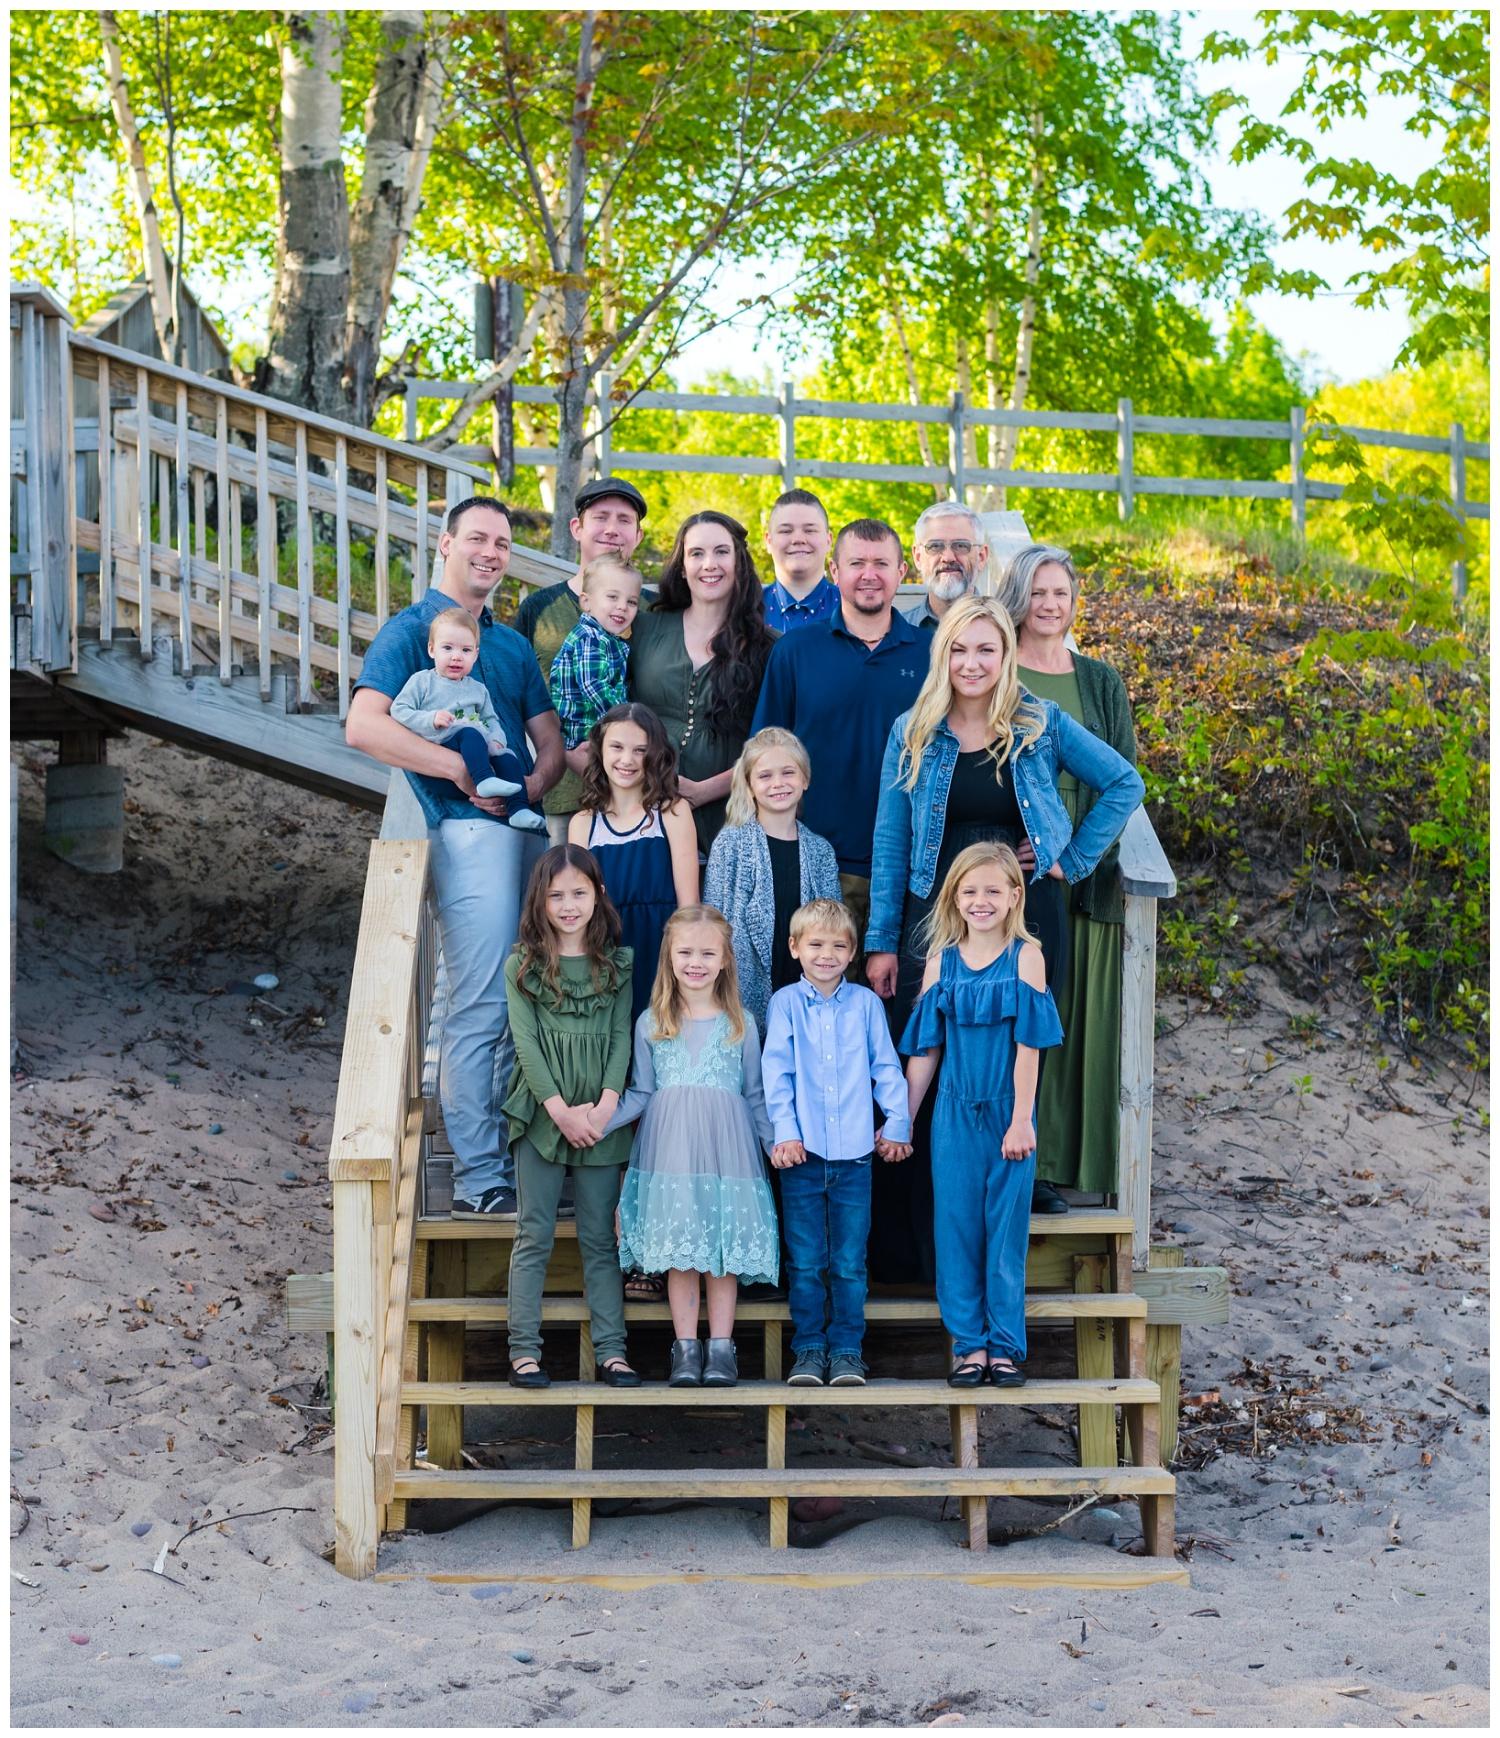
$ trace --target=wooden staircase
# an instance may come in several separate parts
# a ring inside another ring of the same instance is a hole
[[[790,1499],[805,1496],[959,1498],[963,1540],[972,1551],[988,1545],[988,1500],[993,1497],[1135,1498],[1148,1553],[1172,1560],[1174,1479],[1161,1463],[1161,1389],[1146,1374],[1146,1302],[1130,1291],[1131,1220],[1112,1211],[1033,1219],[1034,1269],[1054,1273],[1065,1249],[1084,1250],[1107,1268],[1110,1289],[1091,1292],[1037,1291],[1026,1298],[1027,1321],[1073,1322],[1090,1343],[1102,1337],[1110,1367],[1067,1379],[1034,1379],[1021,1389],[952,1390],[943,1380],[872,1379],[865,1387],[789,1387],[782,1379],[787,1304],[746,1300],[736,1315],[740,1348],[759,1337],[762,1377],[730,1388],[670,1388],[660,1381],[620,1390],[597,1382],[586,1302],[579,1293],[575,1226],[561,1222],[543,1308],[544,1326],[578,1328],[578,1379],[535,1390],[464,1378],[465,1334],[507,1324],[507,1299],[496,1291],[474,1296],[465,1289],[469,1269],[482,1269],[488,1283],[507,1268],[516,1225],[429,1218],[417,1220],[394,1455],[377,1469],[377,1497],[387,1505],[386,1530],[405,1526],[413,1499],[568,1500],[575,1548],[589,1543],[594,1499],[737,1497],[767,1500],[771,1548],[787,1546]],[[701,1408],[763,1412],[764,1466],[737,1469],[598,1469],[594,1463],[595,1415],[601,1406],[615,1416]],[[888,1418],[894,1409],[940,1409],[949,1415],[952,1466],[832,1467],[786,1466],[787,1409],[834,1408]],[[1073,1468],[979,1465],[979,1415],[982,1409],[1063,1406],[1104,1423],[1103,1439],[1113,1444],[1115,1408],[1124,1414],[1131,1465],[1114,1465],[1114,1455]],[[469,1469],[461,1465],[465,1408],[570,1408],[575,1418],[573,1466],[554,1470]],[[866,1307],[878,1371],[880,1330],[893,1325],[932,1332],[934,1366],[944,1364],[937,1304],[931,1297],[874,1296]],[[671,1318],[665,1303],[628,1303],[627,1323],[665,1325]],[[416,1465],[421,1414],[426,1411],[425,1465]]]

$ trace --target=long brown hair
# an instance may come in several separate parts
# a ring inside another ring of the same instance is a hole
[[[678,799],[677,754],[654,710],[637,702],[626,702],[611,708],[597,722],[588,736],[588,760],[582,778],[582,808],[595,813],[607,812],[612,800],[612,790],[602,756],[604,737],[611,726],[626,723],[639,728],[647,737],[640,794],[644,810],[671,809]]]
[[[656,609],[662,612],[683,612],[691,602],[691,593],[686,580],[684,550],[689,532],[705,522],[729,532],[733,550],[734,580],[723,624],[710,643],[711,663],[706,721],[720,736],[744,736],[748,732],[774,636],[765,621],[762,585],[748,544],[746,528],[723,511],[705,510],[690,515],[679,527],[670,556],[661,571]]]
[[[691,924],[707,924],[719,934],[723,949],[723,964],[713,988],[714,1000],[727,1017],[732,1040],[737,1043],[743,1040],[746,1028],[746,1014],[740,996],[731,927],[722,913],[712,906],[696,904],[682,907],[673,913],[665,925],[650,1003],[655,1038],[673,1038],[680,1032],[685,1016],[685,1005],[671,962],[672,941],[676,931]]]
[[[537,999],[525,980],[532,973],[550,993],[552,1007],[561,1003],[560,957],[557,934],[547,918],[547,898],[553,880],[566,869],[575,870],[592,884],[596,903],[584,933],[585,957],[589,960],[594,988],[599,991],[614,991],[621,979],[613,956],[621,938],[621,919],[607,892],[598,863],[589,851],[571,843],[551,848],[537,861],[530,878],[519,918],[517,946],[517,987],[531,999]]]

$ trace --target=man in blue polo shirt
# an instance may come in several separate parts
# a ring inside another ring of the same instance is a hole
[[[913,704],[927,674],[931,635],[892,610],[894,597],[906,570],[899,535],[884,521],[862,518],[842,527],[833,546],[832,578],[841,599],[838,611],[827,621],[784,636],[771,648],[751,732],[773,725],[793,730],[809,753],[813,777],[802,806],[807,826],[829,839],[837,855],[843,898],[853,911],[862,941],[868,918],[871,851],[883,756],[891,723]]]
[[[816,495],[805,489],[790,489],[778,497],[771,507],[764,541],[771,558],[776,579],[762,590],[767,625],[782,633],[829,620],[839,611],[840,595],[825,573],[832,536],[825,507]]]
[[[533,865],[547,847],[545,837],[498,824],[505,801],[478,797],[460,756],[407,730],[389,716],[391,703],[411,674],[428,667],[429,622],[444,609],[461,606],[479,623],[480,651],[473,675],[487,687],[509,745],[530,770],[525,783],[533,805],[558,781],[564,766],[560,726],[531,648],[515,630],[494,621],[487,599],[506,571],[511,554],[511,520],[502,502],[476,497],[453,506],[438,544],[444,570],[440,583],[382,627],[366,654],[345,727],[348,744],[406,773],[426,819],[448,991],[441,1057],[440,1091],[445,1128],[454,1151],[454,1217],[482,1219],[515,1216],[514,1170],[495,1103],[494,1081],[508,1082],[514,1058],[507,1017],[503,963],[516,937],[521,900]]]

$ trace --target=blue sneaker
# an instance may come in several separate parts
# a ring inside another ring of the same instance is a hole
[[[865,1385],[867,1366],[858,1353],[837,1353],[831,1359],[829,1371],[829,1386]]]
[[[789,1385],[825,1385],[828,1373],[828,1362],[826,1356],[815,1349],[806,1349],[797,1354],[787,1379]]]

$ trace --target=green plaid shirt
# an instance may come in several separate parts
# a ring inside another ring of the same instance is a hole
[[[551,670],[548,689],[560,719],[566,748],[577,748],[608,709],[625,702],[629,644],[587,615],[582,615],[559,649]]]

